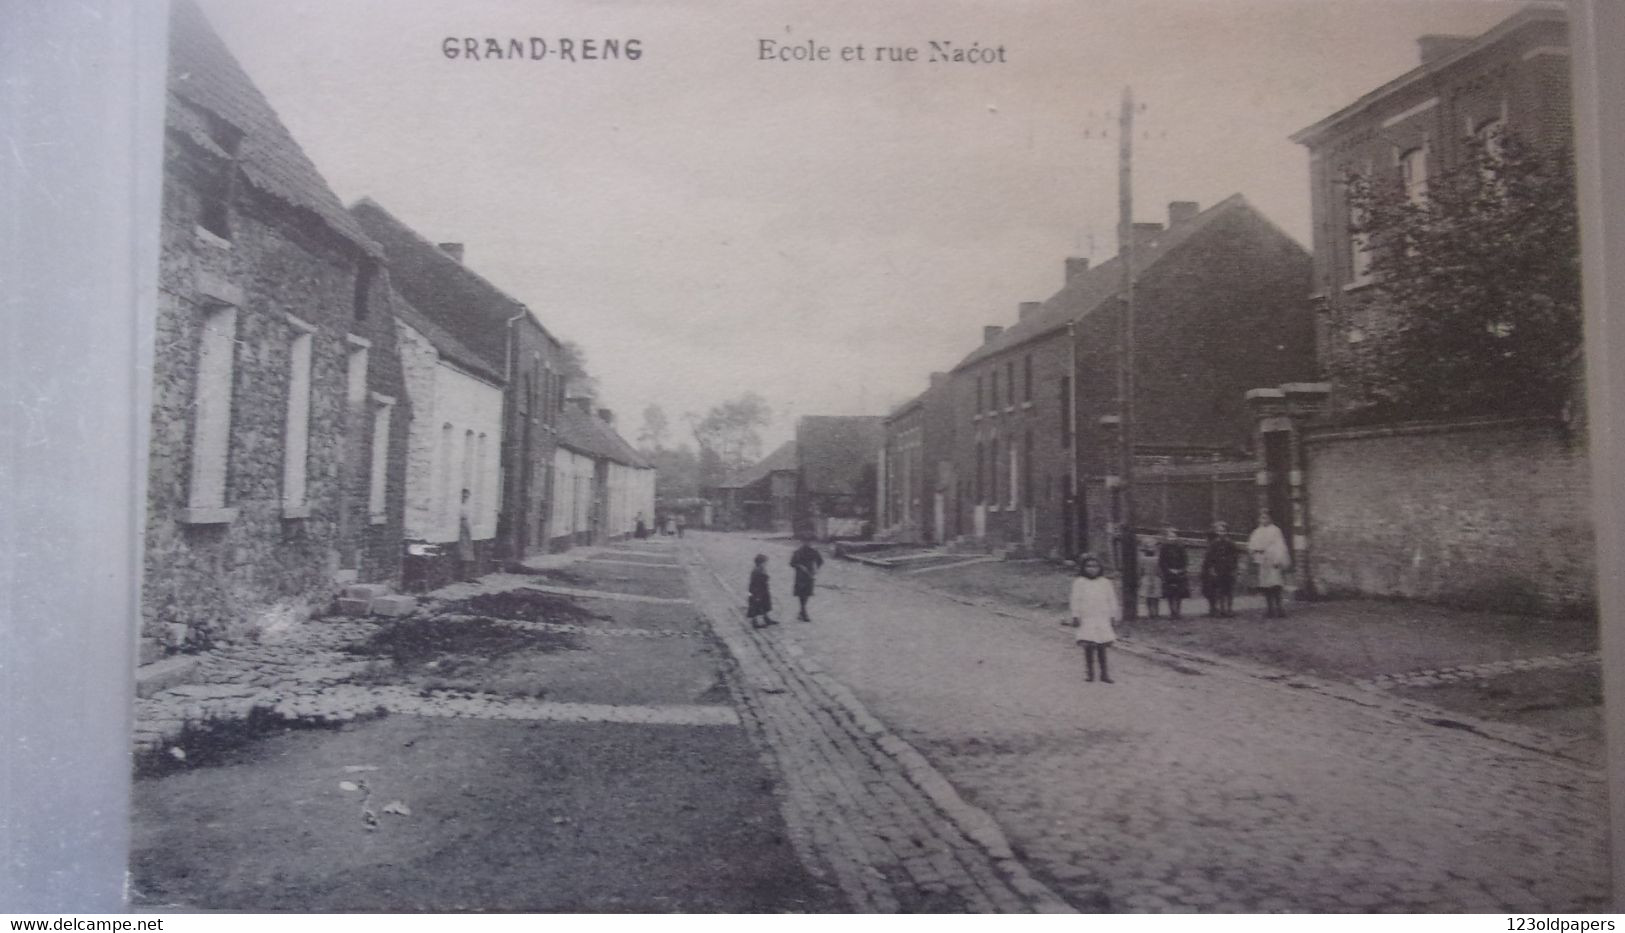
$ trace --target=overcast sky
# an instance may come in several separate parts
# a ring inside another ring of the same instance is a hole
[[[1105,259],[1114,253],[1117,187],[1114,112],[1125,84],[1145,106],[1136,132],[1135,219],[1164,221],[1168,200],[1197,200],[1205,207],[1237,191],[1302,243],[1308,244],[1307,157],[1286,137],[1417,64],[1416,37],[1428,33],[1478,34],[1517,8],[1492,1],[1023,0],[927,3],[583,0],[426,2],[419,0],[200,0],[212,22],[343,201],[370,196],[432,240],[465,242],[467,264],[531,307],[552,331],[581,345],[625,436],[634,440],[644,407],[657,401],[674,421],[750,389],[765,396],[777,414],[767,442],[788,439],[800,414],[879,414],[924,389],[930,370],[946,370],[977,344],[983,323],[1011,323],[1019,301],[1045,299],[1059,288],[1065,256]],[[448,61],[442,41],[466,36],[641,40],[640,61]],[[916,46],[926,53],[929,40],[1004,48],[1005,64],[839,62],[842,46]],[[830,63],[758,62],[760,39],[831,46]]]

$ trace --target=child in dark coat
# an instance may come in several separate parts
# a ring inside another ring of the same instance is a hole
[[[769,586],[769,576],[764,569],[768,558],[764,555],[758,554],[754,560],[754,567],[751,573],[748,588],[747,618],[754,628],[778,624],[770,616],[772,604]]]

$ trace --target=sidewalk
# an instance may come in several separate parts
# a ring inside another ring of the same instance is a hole
[[[1545,618],[1456,609],[1400,600],[1352,599],[1289,603],[1287,619],[1264,618],[1261,598],[1250,594],[1236,598],[1236,619],[1206,619],[1204,599],[1186,600],[1181,621],[1168,618],[1166,601],[1157,620],[1142,618],[1120,626],[1119,633],[1131,641],[1266,665],[1286,672],[1345,682],[1466,715],[1533,728],[1563,739],[1575,757],[1599,764],[1602,759],[1601,678],[1596,624],[1593,620]],[[1070,574],[1048,561],[993,561],[959,566],[939,572],[899,574],[899,578],[964,599],[1060,616],[1065,615]]]

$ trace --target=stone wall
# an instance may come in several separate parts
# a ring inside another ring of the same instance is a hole
[[[1594,604],[1593,532],[1590,520],[1589,471],[1584,440],[1556,420],[1525,419],[1401,425],[1353,430],[1323,430],[1305,434],[1313,572],[1316,587],[1326,592],[1408,597],[1464,606],[1537,613],[1587,613]]]
[[[405,441],[411,406],[403,390],[388,307],[374,292],[358,303],[357,277],[364,260],[359,248],[313,219],[249,190],[233,201],[229,242],[199,229],[198,166],[183,142],[168,141],[161,234],[160,289],[157,308],[142,625],[142,656],[150,660],[161,647],[195,646],[327,604],[341,570],[350,569],[358,580],[395,582],[399,576]],[[221,304],[236,305],[231,412],[223,510],[204,519],[188,510],[200,333],[206,315]],[[293,337],[312,327],[306,499],[303,509],[284,510],[284,442]],[[366,393],[396,400],[390,424],[384,520],[374,525],[367,514],[372,418],[349,405],[350,354],[358,345],[351,337],[370,343]]]

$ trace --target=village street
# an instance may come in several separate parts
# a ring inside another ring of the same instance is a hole
[[[1337,695],[1300,678],[1268,680],[1224,664],[1161,661],[1144,649],[1112,651],[1114,685],[1083,682],[1081,653],[1054,619],[967,605],[873,569],[840,560],[825,563],[809,624],[794,621],[787,542],[723,535],[690,536],[740,600],[753,553],[766,553],[782,624],[753,636],[848,688],[866,710],[925,756],[965,799],[993,818],[1031,873],[1079,910],[1507,912],[1602,909],[1607,896],[1603,788],[1598,774],[1578,764],[1435,723],[1372,697]]]
[[[1394,711],[1216,666],[1157,660],[1140,649],[1113,651],[1114,685],[1084,684],[1070,633],[1047,621],[954,600],[870,568],[834,559],[824,566],[810,624],[795,621],[786,540],[694,533],[570,552],[434,593],[416,615],[400,620],[314,620],[279,638],[213,652],[198,679],[137,702],[144,775],[137,782],[132,873],[136,904],[149,908],[260,909],[935,911],[1519,911],[1599,909],[1605,896],[1601,782],[1583,766]],[[741,616],[746,574],[755,552],[768,554],[780,625],[753,631]]]

